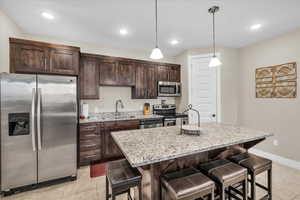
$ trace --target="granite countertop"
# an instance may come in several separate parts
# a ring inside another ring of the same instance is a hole
[[[80,119],[80,124],[86,123],[99,122],[117,121],[132,120],[152,119],[159,118],[163,118],[163,116],[151,114],[147,115],[145,115],[141,112],[137,111],[134,111],[130,112],[121,112],[117,115],[113,112],[109,112],[97,113],[91,114],[89,118],[85,119]]]
[[[230,125],[215,123],[202,123],[201,128],[202,132],[200,136],[180,135],[180,127],[175,126],[171,127],[167,127],[133,130],[127,131],[113,132],[112,136],[124,154],[127,159],[133,167],[138,167],[159,162],[173,159],[194,154],[224,147],[256,140],[271,136],[272,134],[261,131]]]

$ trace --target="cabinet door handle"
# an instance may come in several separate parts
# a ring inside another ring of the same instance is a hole
[[[96,129],[95,127],[85,127],[81,129],[84,131],[92,131]]]
[[[88,158],[92,158],[98,156],[96,155],[91,155],[87,156],[84,157]]]
[[[95,144],[90,144],[86,145],[83,145],[83,147],[93,147],[98,145]]]
[[[88,134],[86,135],[84,136],[86,137],[95,137],[95,134]]]
[[[47,67],[47,59],[45,55],[44,60],[45,70]]]

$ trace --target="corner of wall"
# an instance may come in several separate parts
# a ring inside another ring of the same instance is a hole
[[[0,22],[1,26],[0,31],[0,49],[2,50],[0,56],[0,72],[9,72],[9,38],[12,37],[22,37],[23,32],[19,26],[1,10],[0,11]]]

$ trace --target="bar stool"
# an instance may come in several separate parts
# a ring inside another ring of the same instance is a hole
[[[272,200],[272,161],[246,152],[246,153],[241,154],[230,157],[229,160],[238,164],[248,169],[248,172],[250,176],[250,180],[249,181],[251,184],[251,198],[252,200],[256,200],[256,186],[260,187],[268,192],[269,193],[262,198],[263,199],[267,199]],[[265,186],[261,184],[256,182],[256,176],[267,171],[268,175],[268,185],[266,188]]]
[[[139,193],[139,199],[141,200],[142,199],[141,186],[141,180],[142,178],[139,172],[136,168],[132,168],[128,162],[127,160],[123,159],[121,160],[109,162],[107,167],[106,184],[106,200],[107,200],[111,197],[113,199],[111,200],[115,200],[116,196],[126,193],[128,194],[128,200],[132,200],[132,198],[130,194],[130,189],[134,187],[138,187]],[[111,187],[111,195],[109,193],[109,183]]]
[[[166,174],[162,176],[161,181],[161,191],[162,189],[161,198],[163,200],[192,200],[200,198],[209,197],[210,200],[214,200],[214,193],[215,185],[213,181],[194,168],[188,168],[182,170]]]
[[[199,169],[205,173],[210,178],[215,181],[220,196],[220,200],[225,200],[226,196],[225,195],[225,190],[231,186],[241,183],[242,183],[243,189],[243,200],[247,200],[247,169],[244,168],[238,165],[227,160],[224,160],[220,159],[222,160],[217,160],[202,164],[199,165]],[[231,197],[237,198],[235,195],[229,192],[229,199],[231,199]]]

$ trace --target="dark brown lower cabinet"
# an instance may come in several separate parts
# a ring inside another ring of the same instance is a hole
[[[104,158],[107,160],[113,160],[118,159],[124,157],[121,151],[113,139],[111,135],[111,132],[118,131],[126,130],[130,130],[139,129],[139,120],[131,120],[127,121],[122,121],[110,122],[106,122],[101,125],[102,128],[101,129],[105,131],[104,136],[104,144],[105,142],[104,149]]]
[[[111,132],[118,131],[139,129],[139,120],[130,120],[126,121],[104,122],[99,123],[95,123],[81,124],[80,127],[80,140],[79,147],[80,155],[79,161],[81,166],[89,164],[95,162],[102,162],[114,160],[124,157],[121,151],[117,145],[114,141],[111,135]]]
[[[103,157],[103,147],[102,149],[103,143],[103,134],[100,130],[97,124],[98,123],[89,123],[87,124],[81,124],[80,126],[79,147],[79,162],[81,166],[89,164],[94,161],[101,160]]]

